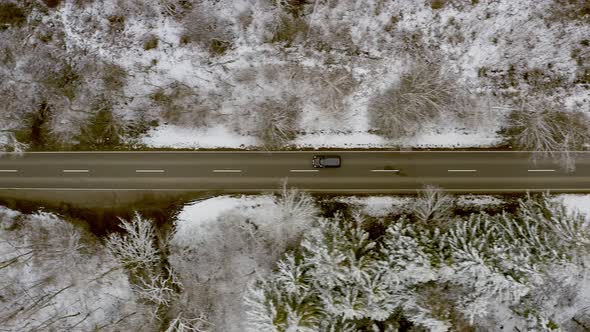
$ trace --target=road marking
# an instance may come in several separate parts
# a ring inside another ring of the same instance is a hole
[[[451,169],[446,171],[450,172],[475,172],[478,170],[470,169]]]
[[[9,173],[14,173],[19,171],[17,170],[0,170],[0,172]]]
[[[89,171],[90,170],[76,169],[70,169],[68,170],[62,170],[63,173],[88,173]]]
[[[399,170],[385,170],[378,169],[374,170],[371,170],[371,172],[399,172]]]
[[[166,171],[162,170],[148,169],[141,169],[139,170],[135,170],[136,173],[163,173]]]
[[[290,170],[290,172],[319,172],[319,170]]]
[[[552,169],[529,169],[528,172],[553,172],[556,170]]]
[[[240,173],[243,171],[241,170],[225,169],[221,169],[219,170],[213,170],[214,173]]]

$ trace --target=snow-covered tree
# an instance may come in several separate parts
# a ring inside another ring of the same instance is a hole
[[[424,223],[433,222],[438,222],[442,223],[450,221],[448,219],[451,215],[453,204],[453,198],[438,187],[430,185],[426,185],[422,190],[420,190],[417,198],[412,206],[413,212],[420,222]]]
[[[141,273],[144,270],[152,270],[160,261],[159,251],[155,243],[155,233],[153,225],[151,221],[144,218],[136,212],[132,220],[128,221],[120,218],[121,228],[126,232],[122,234],[116,233],[109,235],[106,245],[107,248],[120,263],[132,271]]]
[[[586,114],[579,112],[571,112],[563,111],[564,106],[551,100],[537,97],[522,100],[513,110],[510,116],[510,124],[507,133],[511,138],[514,146],[527,151],[533,151],[533,161],[544,159],[558,160],[561,167],[570,173],[575,170],[575,151],[580,151],[584,149],[584,145],[590,140],[590,122]]]

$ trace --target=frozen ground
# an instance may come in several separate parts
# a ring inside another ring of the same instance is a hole
[[[160,13],[156,2],[148,1],[140,5],[109,0],[91,2],[83,6],[66,1],[45,17],[45,22],[63,27],[65,44],[70,50],[82,50],[102,61],[120,66],[127,72],[123,93],[125,98],[115,103],[114,110],[124,121],[149,121],[153,126],[136,140],[136,144],[160,148],[249,148],[261,146],[256,135],[255,106],[266,100],[287,100],[285,96],[294,97],[300,113],[291,147],[393,148],[404,147],[493,147],[503,143],[503,137],[496,133],[506,125],[506,116],[514,101],[505,95],[528,95],[532,88],[525,79],[529,72],[540,73],[546,81],[561,77],[573,82],[578,65],[572,54],[585,55],[584,40],[590,33],[590,27],[567,21],[549,20],[552,1],[480,1],[476,4],[447,5],[436,9],[426,0],[386,3],[378,1],[342,1],[329,8],[319,4],[307,21],[311,28],[307,43],[295,42],[289,48],[283,43],[269,41],[269,35],[276,27],[277,8],[254,1],[219,1],[208,3],[201,11],[202,19],[224,25],[232,45],[222,54],[211,54],[202,44],[181,42],[188,23]],[[369,125],[367,112],[374,97],[399,80],[416,59],[416,53],[439,64],[451,75],[472,102],[466,109],[449,110],[434,120],[423,122],[420,130],[400,139],[388,140],[379,135]],[[567,87],[542,92],[562,101],[565,109],[590,112],[590,90],[579,84],[568,83]],[[54,119],[65,125],[78,123],[82,115],[78,113],[64,113]],[[117,35],[113,33],[113,20],[121,15],[126,18]],[[154,97],[154,92],[173,95],[172,105]],[[145,49],[145,41],[151,36],[160,40],[155,48]],[[329,51],[313,48],[320,42],[334,47]]]

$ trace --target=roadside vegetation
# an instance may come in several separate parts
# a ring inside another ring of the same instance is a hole
[[[5,276],[0,299],[2,326],[14,329],[72,329],[99,326],[106,330],[137,329],[148,331],[330,331],[415,330],[441,331],[495,329],[502,325],[506,329],[583,331],[590,323],[587,262],[590,255],[590,225],[585,215],[568,212],[563,204],[548,195],[529,195],[509,198],[500,205],[463,205],[461,198],[442,192],[439,188],[428,186],[414,198],[405,197],[385,214],[377,217],[353,204],[326,197],[315,198],[284,183],[277,195],[220,196],[189,204],[173,220],[157,221],[136,212],[108,222],[117,228],[99,238],[80,228],[80,221],[60,218],[48,212],[25,214],[7,209],[0,211],[2,270]],[[25,268],[29,278],[21,278]]]
[[[590,103],[587,90],[590,74],[588,6],[584,0],[502,1],[403,1],[399,3],[345,0],[336,2],[306,1],[191,1],[169,0],[127,1],[57,0],[22,1],[8,0],[0,4],[0,76],[1,120],[0,143],[6,151],[16,148],[38,150],[113,148],[118,149],[141,148],[153,132],[180,128],[208,135],[211,130],[237,136],[235,147],[240,147],[240,137],[252,148],[281,149],[303,144],[307,147],[334,146],[333,140],[349,146],[367,147],[430,146],[439,147],[502,146],[509,140],[514,148],[530,147],[544,154],[544,146],[526,143],[513,131],[532,132],[535,121],[524,120],[531,111],[518,110],[522,101],[546,100],[565,123],[581,123]],[[96,120],[112,117],[115,129],[107,144],[96,144]],[[578,134],[565,135],[569,144],[556,137],[543,139],[577,150],[586,148],[577,142]],[[444,135],[462,140],[450,143]],[[514,109],[513,116],[506,116],[505,109]],[[346,139],[330,140],[332,134]]]

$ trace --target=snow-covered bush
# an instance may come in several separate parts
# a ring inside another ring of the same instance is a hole
[[[395,83],[384,91],[373,98],[368,108],[370,125],[382,135],[388,138],[400,138],[419,131],[423,124],[435,119],[443,112],[452,110],[457,101],[461,97],[456,83],[445,73],[439,68],[433,65],[416,64]]]
[[[417,198],[412,205],[412,211],[418,220],[423,223],[433,222],[441,224],[449,221],[448,218],[451,217],[454,199],[450,195],[442,191],[442,189],[431,185],[426,185],[419,193]]]
[[[85,331],[99,328],[107,331],[124,330],[133,330],[156,331],[148,321],[148,310],[135,296],[126,275],[117,269],[117,263],[108,253],[107,249],[93,235],[50,213],[40,212],[28,215],[4,208],[0,208],[0,269],[2,277],[0,281],[0,325],[4,330],[13,331]]]
[[[301,111],[298,98],[293,96],[288,96],[281,99],[270,99],[260,102],[254,106],[254,111],[256,115],[257,126],[256,131],[259,138],[263,146],[269,150],[273,150],[282,148],[289,144],[291,140],[295,137],[297,128],[297,121]]]
[[[569,171],[575,171],[575,155],[569,151],[583,150],[585,145],[590,141],[590,122],[586,114],[579,112],[571,112],[563,111],[563,105],[558,105],[542,99],[523,100],[519,106],[511,112],[509,128],[506,132],[512,140],[513,145],[520,150],[534,151],[533,159],[546,158],[557,159],[564,170]]]

